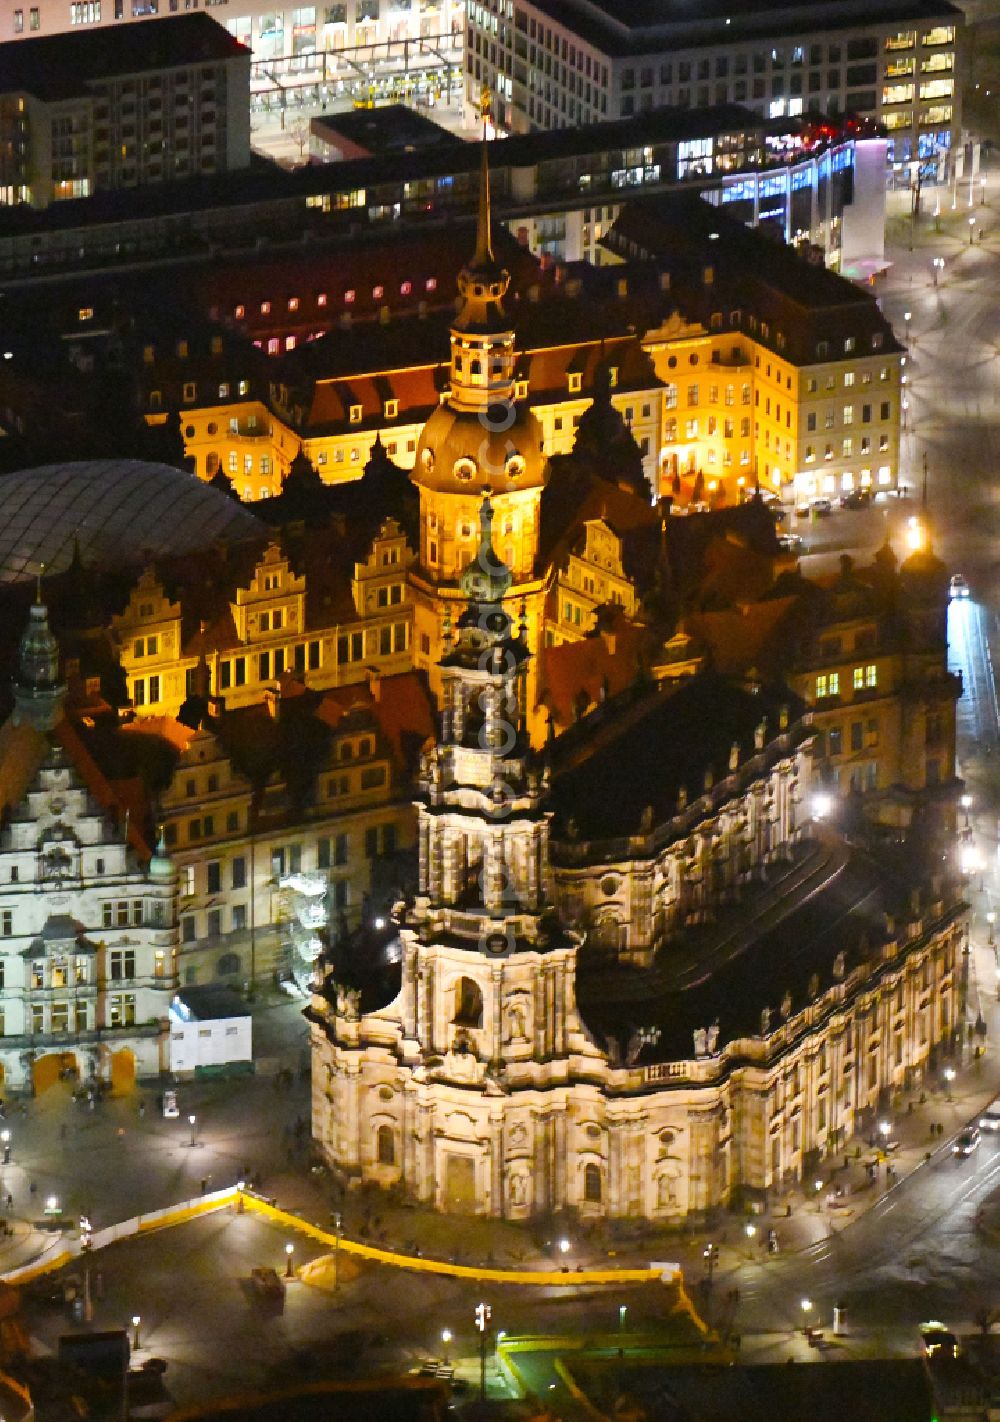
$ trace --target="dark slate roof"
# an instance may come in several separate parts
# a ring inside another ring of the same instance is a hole
[[[637,832],[646,807],[653,806],[653,823],[659,826],[674,816],[682,786],[692,802],[704,793],[705,775],[710,770],[716,783],[728,776],[732,744],[739,743],[741,764],[755,754],[755,730],[762,720],[767,720],[767,741],[777,736],[782,708],[786,709],[789,727],[794,728],[805,710],[802,702],[786,687],[754,688],[707,672],[684,683],[678,691],[655,687],[637,700],[625,696],[605,703],[556,743],[552,802],[555,813],[554,836],[565,838],[573,823],[577,839],[608,840]],[[595,747],[591,754],[574,755],[582,739],[594,737]],[[809,734],[800,725],[795,738]]]
[[[223,60],[250,52],[208,14],[197,13],[159,19],[154,25],[122,25],[23,39],[0,45],[0,92],[25,91],[45,100],[56,100],[85,92],[87,84],[116,75],[132,74]]]
[[[834,960],[843,952],[846,974],[870,955],[886,937],[884,914],[898,902],[904,884],[867,854],[836,841],[799,845],[793,863],[772,869],[772,888],[749,893],[741,904],[730,908],[716,925],[689,930],[663,947],[663,961],[649,970],[589,969],[584,955],[578,977],[578,1001],[584,1021],[600,1040],[617,1041],[624,1050],[636,1027],[660,1027],[659,1042],[643,1049],[640,1061],[691,1059],[694,1031],[718,1021],[720,1050],[730,1040],[760,1035],[762,1011],[770,1008],[772,1031],[780,1025],[779,1006],[787,990],[793,1013],[802,1010],[814,975],[821,993],[832,985]]]
[[[935,1415],[931,1382],[922,1359],[916,1358],[874,1360],[824,1361],[823,1366],[772,1364],[749,1366],[680,1364],[626,1367],[623,1378],[619,1367],[620,1386],[660,1422],[762,1422],[780,1418],[787,1422],[843,1422],[849,1418],[878,1418],[880,1422],[930,1422]]]

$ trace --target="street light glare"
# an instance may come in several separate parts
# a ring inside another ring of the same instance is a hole
[[[803,1298],[801,1301],[801,1307],[803,1312],[810,1312],[813,1306],[812,1301],[808,1298]]]
[[[569,1252],[570,1248],[570,1242],[568,1238],[562,1237],[559,1242],[559,1248],[561,1253],[565,1254]]]
[[[832,796],[825,792],[818,792],[813,796],[812,805],[814,819],[819,820],[825,819],[831,814],[833,807],[833,803]]]

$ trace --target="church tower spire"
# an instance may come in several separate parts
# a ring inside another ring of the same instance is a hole
[[[47,607],[42,599],[40,574],[37,580],[35,600],[31,605],[28,624],[20,641],[18,669],[13,688],[15,704],[13,716],[15,723],[28,723],[43,731],[51,730],[61,717],[66,688],[59,678],[59,645],[49,626]]]
[[[511,589],[512,575],[493,547],[493,506],[487,491],[480,506],[480,543],[459,581],[467,603],[440,663],[442,716],[440,741],[428,755],[420,781],[420,908],[428,927],[460,936],[471,950],[495,951],[488,946],[514,915],[521,933],[530,939],[544,909],[548,826],[543,807],[546,785],[530,751],[526,730],[525,675],[530,653],[504,602]]]

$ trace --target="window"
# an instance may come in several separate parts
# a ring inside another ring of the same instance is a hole
[[[231,870],[231,887],[234,889],[241,889],[245,887],[247,882],[246,861],[245,857],[239,856],[232,861]]]
[[[483,1024],[483,1002],[482,993],[478,985],[472,978],[462,976],[455,985],[455,1011],[453,1020],[456,1024],[480,1029]]]
[[[130,980],[136,976],[136,962],[134,949],[128,948],[119,948],[110,950],[109,961],[109,976],[112,981]]]
[[[865,687],[870,689],[877,687],[877,666],[874,664],[868,664],[865,669]]]
[[[5,909],[0,914],[0,936],[7,937],[13,936],[13,914],[12,910]]]
[[[395,1165],[395,1142],[393,1128],[388,1125],[380,1125],[377,1130],[376,1145],[377,1162],[381,1165]]]
[[[586,1203],[601,1204],[602,1196],[602,1183],[600,1166],[594,1163],[588,1163],[584,1169],[584,1181],[583,1196]]]
[[[207,892],[210,894],[216,894],[221,892],[221,870],[222,866],[220,861],[210,861],[206,864],[207,882]]]
[[[134,1026],[136,1019],[136,999],[134,994],[129,993],[110,994],[109,1001],[109,1023],[111,1027]]]
[[[218,938],[221,934],[222,913],[220,909],[213,909],[208,912],[207,919],[207,936],[210,938]]]
[[[196,929],[196,920],[194,915],[183,915],[180,920],[181,936],[182,943],[191,943],[195,942],[197,938]]]

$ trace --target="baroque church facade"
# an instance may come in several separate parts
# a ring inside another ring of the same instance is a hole
[[[419,892],[391,921],[335,947],[311,997],[314,1137],[325,1158],[349,1183],[372,1182],[436,1208],[516,1220],[562,1213],[668,1222],[759,1199],[816,1166],[953,1051],[964,1024],[960,970],[965,911],[954,885],[928,873],[914,843],[888,867],[816,823],[810,808],[810,715],[794,698],[700,676],[674,692],[653,690],[587,730],[605,742],[582,757],[569,734],[542,755],[530,751],[523,715],[528,648],[511,594],[513,577],[493,547],[493,505],[482,504],[479,549],[459,580],[465,607],[441,654],[441,735],[425,752],[418,788]],[[637,959],[594,932],[596,901],[624,890],[646,922],[650,950]]]

